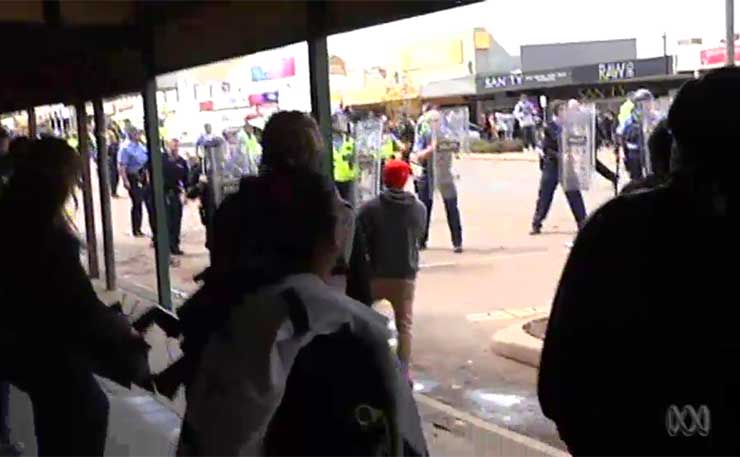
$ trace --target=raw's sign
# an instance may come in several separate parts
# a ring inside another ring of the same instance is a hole
[[[634,61],[624,61],[620,62],[604,63],[598,65],[598,79],[600,82],[617,80],[630,79],[635,78],[635,65]]]

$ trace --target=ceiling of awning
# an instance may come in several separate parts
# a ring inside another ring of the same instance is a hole
[[[316,1],[256,1],[234,0],[155,1],[5,0],[0,8],[0,42],[9,43],[4,50],[4,62],[0,76],[0,112],[46,103],[67,102],[141,90],[147,76],[170,72],[306,40],[314,36],[330,35],[470,3],[471,0],[444,1],[338,0]]]

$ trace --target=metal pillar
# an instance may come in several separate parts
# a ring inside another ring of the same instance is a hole
[[[150,76],[146,81],[143,93],[145,124],[147,143],[149,151],[149,170],[150,182],[153,192],[156,239],[155,245],[158,292],[159,305],[167,309],[172,309],[172,303],[169,270],[169,236],[167,228],[167,224],[162,167],[162,155],[160,146],[158,114],[156,96],[156,80],[154,76]]]
[[[329,176],[333,177],[333,165],[331,119],[329,73],[329,64],[326,34],[324,28],[326,17],[326,2],[322,1],[309,2],[309,28],[311,37],[308,41],[310,86],[312,113],[319,126],[320,131],[324,144],[325,153],[322,162],[322,168]]]
[[[114,245],[112,229],[111,200],[110,168],[109,164],[110,158],[108,153],[105,134],[106,130],[106,125],[102,99],[93,100],[94,117],[95,123],[95,132],[98,154],[98,164],[99,192],[103,237],[103,247],[106,285],[106,289],[111,291],[116,289],[116,279]],[[113,160],[117,160],[114,156]]]
[[[734,0],[726,0],[726,44],[727,60],[726,62],[727,66],[735,66],[734,25]]]
[[[37,135],[37,124],[35,112],[35,107],[31,107],[26,110],[28,118],[28,137],[34,139]]]
[[[79,103],[75,105],[75,110],[77,121],[78,148],[82,161],[82,189],[87,249],[88,269],[88,273],[91,278],[99,278],[100,274],[99,269],[93,200],[89,149],[89,145],[87,127],[87,118],[84,103]]]

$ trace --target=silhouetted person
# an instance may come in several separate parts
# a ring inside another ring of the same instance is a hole
[[[4,379],[0,377],[0,456],[18,456],[22,454],[23,450],[22,444],[15,442],[11,439],[11,431],[9,422],[10,384]],[[8,184],[13,174],[13,166],[10,151],[10,136],[8,131],[4,127],[0,127],[0,197],[1,199],[5,188]]]
[[[81,168],[80,156],[61,139],[45,138],[27,143],[14,158],[14,173],[0,200],[0,251],[8,261],[0,262],[0,348],[1,354],[0,379],[6,379],[31,397],[39,455],[103,455],[107,430],[108,400],[92,373],[110,378],[121,384],[142,383],[148,378],[147,345],[123,316],[100,302],[80,262],[80,243],[64,213],[64,205],[79,179]]]
[[[260,165],[260,175],[295,168],[317,171],[321,169],[321,158],[322,140],[317,126],[314,120],[305,114],[297,111],[287,111],[274,114],[265,128],[262,139],[262,157]],[[370,289],[370,267],[367,258],[366,238],[352,217],[346,230],[351,230],[354,234],[348,242],[333,272],[333,279],[350,297],[368,305],[372,305],[372,295]],[[353,212],[351,204],[343,200],[344,211]]]
[[[415,455],[427,453],[410,390],[388,350],[384,321],[376,312],[328,285],[332,270],[350,233],[343,229],[347,215],[337,197],[333,183],[315,171],[294,168],[271,171],[260,176],[243,178],[239,191],[220,207],[215,221],[214,271],[219,273],[206,281],[213,309],[224,319],[205,342],[197,370],[187,388],[187,407],[181,435],[180,453],[191,455],[227,455],[263,453],[269,455],[373,455],[387,439],[410,448]],[[388,420],[364,429],[355,414],[364,404],[378,411]],[[184,329],[194,323],[183,313]],[[192,354],[193,346],[183,348]],[[198,293],[193,300],[203,299]]]
[[[652,173],[643,178],[632,181],[625,185],[621,191],[623,193],[630,193],[642,190],[648,190],[662,184],[668,179],[673,138],[667,125],[667,120],[663,120],[656,125],[648,140],[648,148],[652,169]]]
[[[739,455],[740,446],[736,431],[740,428],[740,377],[734,362],[740,354],[737,326],[740,316],[736,302],[736,229],[732,219],[737,162],[736,147],[740,140],[740,116],[735,108],[740,104],[740,68],[724,68],[684,84],[670,110],[667,122],[674,139],[670,181],[654,190],[619,196],[594,213],[581,231],[569,256],[553,303],[541,359],[538,393],[543,412],[557,424],[560,435],[573,455]]]

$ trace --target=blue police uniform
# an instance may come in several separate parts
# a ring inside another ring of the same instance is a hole
[[[559,181],[560,140],[561,126],[554,122],[550,122],[545,129],[545,137],[543,143],[544,156],[541,162],[542,171],[535,212],[532,223],[532,233],[539,233],[543,222],[550,209],[555,189]],[[586,210],[580,190],[565,191],[566,198],[579,228],[584,224],[586,216]]]
[[[143,236],[141,231],[142,217],[142,205],[146,198],[147,187],[146,166],[149,157],[146,147],[139,142],[135,142],[127,139],[122,145],[118,154],[118,164],[124,168],[130,187],[128,191],[132,202],[131,215],[132,232],[134,236]],[[150,217],[150,224],[153,218]]]
[[[623,136],[625,155],[624,162],[632,181],[643,178],[643,169],[642,162],[644,143],[645,145],[641,124],[634,113],[624,123],[622,136]]]

